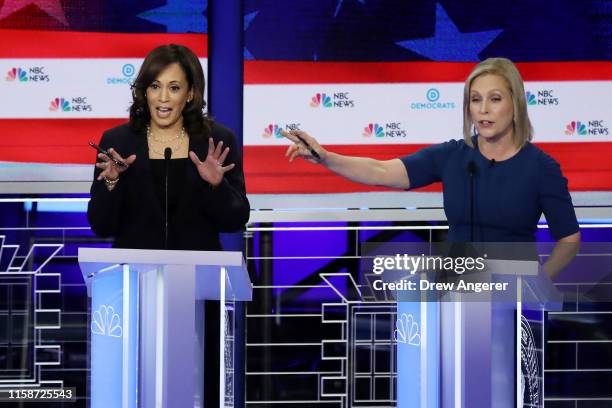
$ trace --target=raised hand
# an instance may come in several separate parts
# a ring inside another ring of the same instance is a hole
[[[136,155],[132,155],[125,159],[120,156],[113,148],[108,149],[108,151],[115,159],[128,165],[124,167],[117,166],[107,155],[100,153],[98,154],[98,158],[102,160],[102,162],[97,162],[95,167],[102,169],[101,173],[98,175],[97,180],[109,180],[113,181],[118,179],[121,173],[128,169],[131,164],[133,164],[136,159]]]
[[[326,158],[327,152],[316,140],[316,139],[304,132],[305,131],[295,130],[288,131],[280,130],[281,135],[291,140],[294,144],[289,146],[289,147],[284,155],[289,157],[289,161],[291,162],[298,156],[302,157],[303,159],[315,164],[324,162]]]
[[[213,138],[209,138],[209,144],[208,153],[204,161],[200,161],[197,155],[192,151],[189,152],[189,156],[196,167],[201,178],[210,184],[214,187],[218,186],[221,182],[223,180],[224,174],[236,167],[234,163],[224,166],[224,162],[229,152],[229,147],[223,148],[223,141],[219,142],[215,148]]]

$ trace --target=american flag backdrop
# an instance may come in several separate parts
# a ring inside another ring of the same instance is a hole
[[[188,45],[206,64],[207,50],[207,1],[172,0],[167,2],[151,1],[130,2],[89,0],[4,0],[0,5],[0,35],[2,39],[0,50],[0,94],[3,98],[0,113],[0,181],[86,181],[90,179],[95,152],[86,145],[88,140],[98,141],[104,130],[126,121],[131,97],[130,86],[145,55],[153,48],[161,44],[174,43]]]
[[[510,0],[445,1],[339,0],[293,1],[249,0],[244,1],[244,153],[248,192],[252,193],[361,191],[368,188],[341,180],[322,169],[299,161],[290,165],[282,157],[287,142],[277,136],[280,128],[306,129],[335,151],[381,158],[397,157],[431,143],[460,138],[462,82],[477,62],[491,56],[504,56],[516,61],[526,81],[526,96],[536,132],[534,141],[560,162],[573,190],[612,190],[612,112],[609,96],[612,92],[612,2],[599,0],[520,1]],[[128,87],[144,55],[156,45],[172,42],[187,44],[204,60],[207,55],[207,1],[166,0],[133,2],[78,0],[0,0],[0,93],[3,97],[0,119],[0,180],[89,180],[93,155],[85,141],[98,139],[104,129],[125,121],[130,97]]]
[[[612,190],[612,62],[612,1],[560,1],[468,0],[442,1],[426,0],[411,1],[331,0],[290,2],[247,0],[245,4],[245,107],[244,120],[245,168],[249,191],[270,193],[343,192],[376,190],[343,180],[322,168],[300,161],[289,164],[282,157],[288,143],[278,133],[280,129],[300,128],[316,136],[320,142],[336,152],[382,158],[399,157],[432,143],[461,138],[463,82],[478,61],[497,56],[507,57],[516,62],[523,76],[530,114],[535,130],[534,142],[560,162],[572,190]],[[430,186],[429,190],[439,190],[440,186]]]

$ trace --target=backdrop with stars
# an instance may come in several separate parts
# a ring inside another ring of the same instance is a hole
[[[414,0],[330,0],[286,2],[267,0],[245,0],[245,33],[244,142],[245,169],[250,191],[270,193],[327,193],[377,190],[345,181],[318,166],[299,161],[290,164],[281,159],[288,143],[279,133],[280,129],[305,129],[331,149],[340,153],[388,159],[408,154],[428,144],[461,138],[463,82],[476,63],[490,57],[503,56],[516,62],[524,78],[530,116],[535,128],[535,142],[560,162],[572,190],[612,190],[612,116],[608,96],[612,91],[612,2],[561,0],[553,2],[513,0]],[[439,190],[441,186],[431,186],[429,190]]]
[[[145,55],[152,49],[160,44],[177,43],[187,45],[206,63],[208,38],[207,0],[182,0],[123,2],[116,0],[0,0],[0,34],[3,45],[0,50],[0,92],[4,101],[0,116],[0,181],[89,181],[95,154],[87,145],[88,140],[98,140],[103,131],[126,121],[131,100],[130,86]]]

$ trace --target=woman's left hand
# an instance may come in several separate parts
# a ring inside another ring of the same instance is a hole
[[[224,166],[224,162],[229,152],[229,147],[223,148],[223,141],[219,142],[215,148],[213,138],[209,138],[209,145],[207,157],[204,161],[200,161],[197,155],[192,151],[188,152],[192,161],[195,165],[201,178],[210,184],[214,187],[218,186],[222,181],[225,173],[231,170],[235,167],[234,163]]]

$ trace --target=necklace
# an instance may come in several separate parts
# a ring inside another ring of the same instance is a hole
[[[178,151],[181,147],[186,139],[185,134],[185,130],[183,126],[180,132],[174,137],[167,139],[159,139],[155,138],[153,133],[150,128],[150,126],[147,126],[147,138],[149,141],[149,149],[155,153],[160,156],[164,156],[164,152],[161,151],[155,148],[151,142],[155,142],[157,144],[161,144],[166,146],[164,147],[171,147],[174,152]]]
[[[185,131],[184,127],[182,127],[179,133],[175,136],[168,139],[156,138],[154,134],[151,130],[150,126],[147,126],[147,137],[158,143],[167,143],[183,138],[185,135]]]

